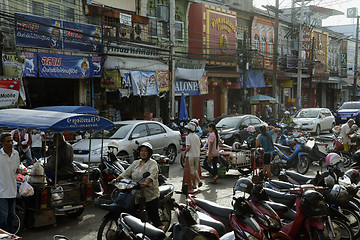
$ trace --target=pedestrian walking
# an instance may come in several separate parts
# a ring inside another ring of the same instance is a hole
[[[256,143],[256,147],[260,147],[262,146],[264,150],[264,154],[262,159],[263,165],[263,170],[264,176],[268,178],[270,180],[272,176],[270,163],[274,156],[274,148],[272,134],[273,136],[273,130],[275,130],[276,129],[272,126],[260,126],[259,131],[260,129],[260,134],[258,135]],[[267,128],[271,130],[268,131]]]
[[[213,179],[209,182],[211,183],[215,183],[218,179],[218,175],[217,166],[219,155],[219,151],[220,137],[214,123],[210,123],[208,126],[209,133],[208,142],[208,149],[207,153],[203,166],[213,177]],[[209,166],[212,165],[212,167]]]
[[[18,170],[20,164],[20,160],[19,153],[13,147],[13,139],[11,134],[5,132],[0,135],[0,144],[3,146],[0,150],[0,214],[0,229],[3,229],[11,234],[13,231],[13,226],[15,219],[15,206],[17,191],[16,174]]]
[[[191,181],[192,189],[197,189],[197,186],[201,187],[203,184],[200,179],[198,172],[199,168],[200,156],[200,150],[201,146],[199,137],[195,134],[196,128],[196,124],[193,122],[189,122],[187,126],[185,127],[187,128],[189,133],[186,137],[186,148],[184,152],[183,151],[183,156],[189,163],[189,168]],[[197,180],[198,185],[196,183]]]

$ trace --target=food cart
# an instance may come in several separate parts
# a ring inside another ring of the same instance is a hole
[[[17,199],[17,213],[20,219],[19,224],[23,227],[37,227],[55,224],[56,220],[55,215],[66,215],[70,217],[76,217],[81,215],[85,206],[92,202],[93,198],[93,190],[89,171],[83,171],[77,172],[65,179],[58,179],[57,172],[57,164],[56,164],[55,173],[55,180],[51,185],[45,181],[41,183],[32,184],[34,191],[34,195],[27,197],[22,197]],[[0,111],[0,127],[11,129],[15,128],[26,129],[36,129],[46,133],[50,132],[54,133],[58,132],[69,131],[74,132],[79,130],[86,131],[112,129],[115,125],[107,119],[98,116],[85,114],[77,114],[60,112],[22,109],[4,109]],[[58,154],[56,151],[56,163],[58,162]],[[91,139],[88,147],[91,149]],[[89,157],[89,166],[90,164],[90,155]]]

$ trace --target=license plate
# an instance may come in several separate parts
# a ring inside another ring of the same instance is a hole
[[[347,120],[347,117],[341,117],[341,120]]]

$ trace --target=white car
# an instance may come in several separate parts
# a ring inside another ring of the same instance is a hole
[[[135,120],[127,121],[114,122],[115,126],[112,130],[104,132],[103,150],[103,154],[106,154],[107,146],[112,140],[117,140],[120,147],[118,157],[128,160],[133,160],[133,152],[138,148],[138,144],[142,144],[144,142],[150,142],[153,147],[153,153],[165,154],[169,157],[170,163],[174,162],[178,154],[181,150],[181,139],[180,132],[172,130],[163,124],[155,121]],[[100,163],[101,153],[102,132],[100,131],[94,133],[91,138],[90,163]],[[74,160],[86,163],[88,162],[89,154],[89,139],[84,139],[73,144],[74,154]]]
[[[304,108],[297,112],[293,118],[294,123],[298,125],[302,124],[301,125],[301,128],[305,131],[312,132],[318,135],[323,131],[328,130],[331,134],[332,130],[332,129],[335,125],[335,118],[329,109],[325,108]]]

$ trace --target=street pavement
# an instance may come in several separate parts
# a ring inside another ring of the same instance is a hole
[[[24,240],[47,240],[52,239],[53,235],[60,234],[67,236],[71,240],[89,240],[96,239],[97,235],[97,231],[101,223],[101,219],[107,212],[94,206],[88,206],[85,210],[82,216],[76,219],[72,219],[62,216],[57,218],[57,225],[31,229],[25,229],[21,235]],[[244,177],[236,170],[229,170],[226,175],[215,184],[207,183],[212,179],[208,178],[203,178],[204,185],[200,188],[196,194],[197,197],[213,201],[221,205],[231,207],[232,195],[232,188],[234,184],[239,177]],[[182,184],[183,170],[179,162],[179,157],[176,162],[170,166],[170,172],[168,182],[174,184],[176,191],[181,191]],[[321,170],[319,166],[312,165],[307,175],[311,176],[316,174],[316,172]],[[184,202],[185,198],[182,194],[174,194],[174,197],[177,202]],[[205,176],[207,175],[206,171],[202,168],[202,175]],[[173,215],[173,221],[175,218],[174,213]]]

